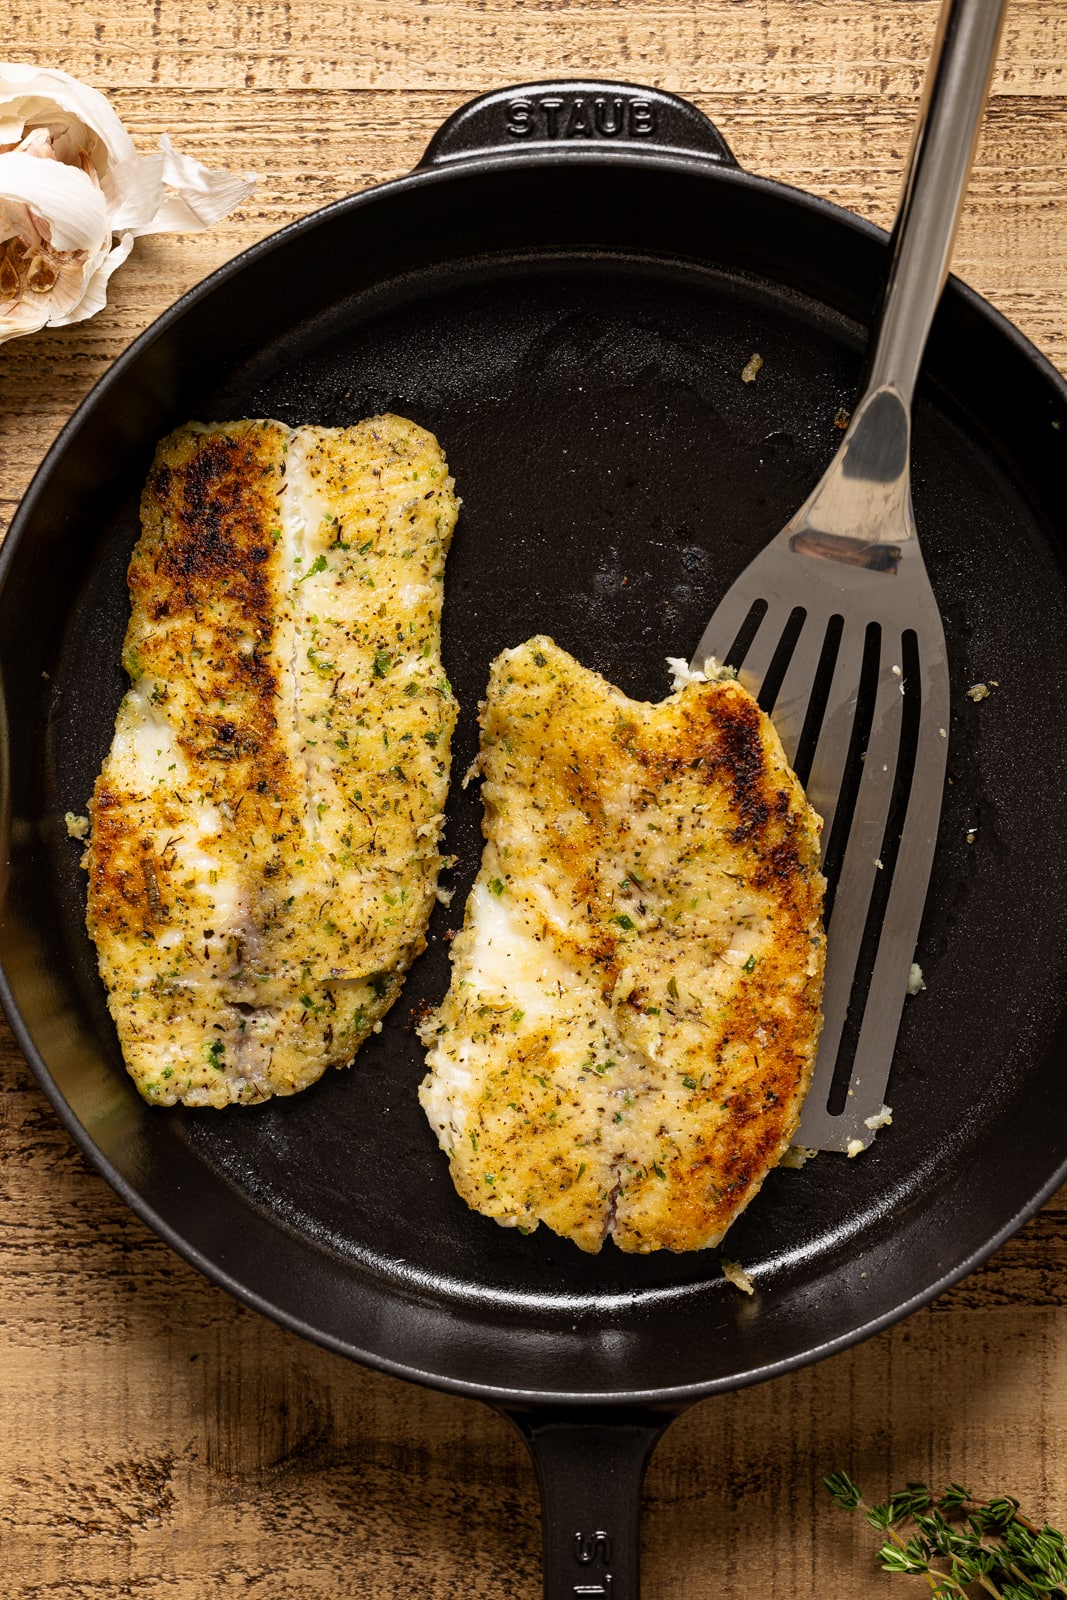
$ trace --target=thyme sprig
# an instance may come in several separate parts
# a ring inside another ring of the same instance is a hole
[[[982,1593],[1004,1600],[1067,1600],[1067,1544],[1062,1533],[1045,1523],[1039,1527],[1020,1513],[1018,1500],[1004,1494],[982,1502],[956,1482],[936,1497],[922,1483],[910,1483],[883,1504],[867,1505],[858,1486],[843,1472],[823,1479],[828,1492],[842,1509],[862,1511],[868,1523],[885,1537],[877,1555],[884,1570],[923,1577],[937,1600],[969,1600]]]

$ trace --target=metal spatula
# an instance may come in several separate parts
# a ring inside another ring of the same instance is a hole
[[[879,1122],[932,863],[948,750],[949,690],[943,626],[919,547],[910,493],[909,457],[912,395],[927,336],[945,278],[1002,24],[1005,0],[944,0],[892,245],[890,272],[865,385],[836,458],[805,504],[735,582],[711,618],[691,663],[699,671],[710,657],[739,669],[739,678],[773,717],[790,760],[824,822],[823,864],[827,879],[827,960],[823,1032],[813,1084],[804,1108],[797,1142],[810,1148],[855,1152],[869,1144]]]

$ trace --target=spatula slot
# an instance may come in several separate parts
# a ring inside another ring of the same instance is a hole
[[[768,602],[763,599],[757,599],[751,605],[735,634],[732,645],[722,659],[722,663],[739,670],[750,650],[762,623],[768,611]]]
[[[753,691],[762,709],[769,713],[773,708],[806,621],[807,613],[804,607],[796,605],[790,613],[776,643],[773,647],[758,689]]]
[[[828,621],[814,672],[809,672],[807,661],[801,662],[795,654],[787,680],[796,673],[802,690],[811,684],[794,753],[786,746],[787,758],[791,753],[793,768],[802,785],[807,786],[816,744],[826,711],[834,669],[842,638],[844,623],[842,616],[836,613]],[[774,716],[776,723],[796,720],[789,717],[790,698],[787,692],[790,686],[788,680],[780,690]],[[787,736],[780,725],[779,730],[785,744]]]
[[[813,805],[824,815],[823,871],[827,881],[825,917],[829,926],[844,857],[850,835],[874,718],[881,657],[881,626],[873,621],[865,629],[858,675],[843,649],[837,660],[835,676],[847,673],[859,684],[852,702],[840,708],[836,721],[824,725],[817,743],[809,791]],[[835,807],[818,798],[837,794]],[[846,726],[851,711],[851,727]]]

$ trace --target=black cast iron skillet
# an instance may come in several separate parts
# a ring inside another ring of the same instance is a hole
[[[652,91],[612,84],[556,83],[510,90],[476,101],[447,123],[412,176],[331,206],[251,250],[180,301],[115,364],[58,439],[18,513],[2,555],[0,659],[3,681],[3,999],[21,1045],[66,1126],[119,1193],[186,1258],[245,1302],[323,1345],[398,1375],[482,1398],[513,1415],[533,1448],[544,1487],[548,1593],[637,1595],[637,1514],[642,1466],[662,1425],[689,1402],[809,1363],[902,1317],[981,1261],[1050,1194],[1067,1172],[1065,740],[1059,735],[1067,693],[1067,577],[1063,569],[1066,385],[1014,330],[958,282],[950,283],[932,337],[915,420],[914,497],[926,558],[945,619],[954,691],[950,784],[919,955],[929,988],[907,1005],[891,1086],[894,1123],[858,1162],[823,1155],[800,1171],[777,1171],[727,1240],[757,1286],[750,1299],[722,1279],[719,1254],[587,1257],[543,1231],[526,1238],[466,1211],[415,1099],[424,1064],[409,1017],[447,987],[446,929],[457,926],[480,851],[478,793],[454,788],[447,825],[457,888],[382,1035],[362,1049],[357,1065],[294,1099],[225,1113],[148,1109],[126,1078],[83,926],[83,881],[63,813],[83,811],[123,688],[118,652],[128,610],[123,572],[137,531],[136,503],[155,440],[179,421],[254,416],[337,425],[389,408],[439,433],[465,503],[448,570],[444,651],[463,709],[453,769],[462,774],[476,749],[475,709],[492,655],[542,629],[635,696],[662,697],[667,654],[687,655],[723,590],[813,486],[840,439],[833,418],[852,401],[886,258],[885,235],[830,205],[738,170],[722,138],[691,105]],[[965,689],[992,678],[998,685],[980,706]],[[755,384],[739,378],[754,351],[764,359]]]

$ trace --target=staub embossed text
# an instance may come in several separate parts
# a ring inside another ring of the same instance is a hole
[[[574,1557],[576,1562],[583,1567],[592,1565],[605,1567],[610,1564],[612,1557],[612,1540],[607,1532],[600,1530],[590,1534],[576,1532],[574,1542]],[[607,1600],[612,1596],[612,1574],[605,1571],[597,1582],[574,1583],[572,1593],[576,1600],[580,1597],[602,1597]]]
[[[640,139],[654,136],[657,127],[656,106],[648,100],[619,94],[590,96],[553,94],[541,96],[516,98],[506,103],[505,130],[514,138],[569,139]]]

